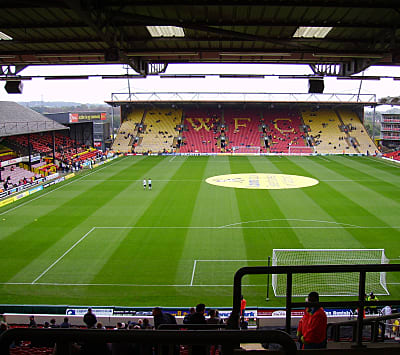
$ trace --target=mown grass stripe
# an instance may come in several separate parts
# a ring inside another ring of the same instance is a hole
[[[114,253],[114,257],[103,268],[94,279],[94,283],[101,283],[103,279],[111,276],[120,283],[146,283],[150,279],[157,284],[173,284],[183,249],[188,229],[171,230],[167,229],[139,229],[133,228],[126,236]],[[133,226],[141,227],[145,226],[160,227],[168,225],[189,226],[197,195],[201,182],[196,185],[184,186],[174,183],[166,183],[160,192],[153,198],[149,197],[151,201],[147,208]],[[208,158],[202,158],[202,164],[191,165],[185,159],[170,178],[175,179],[178,177],[189,178],[196,176],[202,176],[207,163]],[[110,275],[118,269],[122,271],[116,275]],[[155,191],[144,192],[149,196]],[[136,299],[135,294],[130,297]],[[145,297],[141,295],[137,298]]]
[[[398,175],[394,175],[390,174],[391,179],[385,178],[384,173],[380,173],[378,169],[367,166],[364,164],[353,161],[349,161],[348,159],[338,158],[333,161],[333,164],[329,165],[329,169],[354,181],[365,188],[365,189],[373,191],[380,195],[384,196],[396,203],[400,203],[400,194],[394,192],[399,191],[400,175],[400,170]],[[366,176],[370,178],[368,181],[363,181],[362,178]]]
[[[271,191],[265,190],[257,190],[235,189],[236,197],[238,204],[241,220],[245,222],[263,219],[282,219],[282,226],[290,228],[290,224],[285,220],[285,216],[279,204],[273,197]],[[285,239],[280,239],[277,230],[253,230],[243,229],[243,234],[245,238],[246,248],[246,254],[249,259],[257,259],[262,257],[267,258],[271,253],[273,248],[285,248],[289,246],[296,248],[301,248],[302,246],[295,233],[290,229],[285,234]],[[230,159],[231,173],[254,173],[256,170],[247,157],[233,157]]]
[[[304,190],[319,206],[329,214],[336,216],[336,222],[352,224],[363,226],[383,226],[389,228],[381,230],[385,232],[374,229],[370,231],[363,229],[352,229],[346,228],[347,232],[352,234],[365,248],[378,248],[383,244],[378,236],[379,235],[383,236],[388,233],[396,235],[400,233],[391,227],[394,226],[385,222],[384,217],[370,212],[370,206],[376,202],[370,200],[368,196],[363,197],[356,194],[350,188],[345,189],[340,185],[328,182],[321,182],[319,188],[308,188]],[[293,163],[292,167],[288,166],[286,172],[290,174],[294,172],[308,174],[318,179],[318,174],[333,174],[329,168],[331,165],[328,166],[315,162],[314,166],[307,165],[308,170],[306,171],[297,163]],[[337,176],[337,173],[333,173]]]
[[[318,203],[305,192],[309,189],[319,189],[318,185],[316,186],[299,189],[275,190],[271,191],[271,196],[279,206],[284,216],[299,240],[305,248],[330,248],[342,242],[353,248],[358,248],[362,246],[359,242],[353,238],[351,234],[347,233],[343,224],[337,223],[332,215],[321,209]],[[286,173],[290,173],[290,167],[293,163],[287,159],[287,164],[279,164],[273,168],[273,172],[282,174]],[[253,163],[259,172],[263,167],[258,168],[260,165],[258,161],[254,159]],[[302,175],[309,176],[308,172],[304,171],[304,174],[296,168],[296,175]],[[335,222],[338,225],[331,225]],[[346,227],[354,228],[348,225]]]
[[[17,281],[23,280],[32,281],[49,265],[55,260],[53,246],[84,222],[93,213],[114,198],[116,189],[123,190],[125,186],[115,186],[111,190],[108,183],[103,182],[82,191],[77,195],[69,196],[68,189],[71,185],[65,190],[56,192],[58,196],[62,196],[64,202],[49,211],[45,210],[48,202],[48,197],[44,197],[38,204],[47,212],[39,215],[35,219],[29,218],[28,222],[15,232],[9,234],[0,241],[0,248],[9,250],[5,258],[0,259],[0,267],[7,269],[1,274],[1,279]],[[84,234],[68,236],[62,248],[56,255],[60,255]],[[132,162],[127,166],[119,167],[112,176],[116,175],[125,170],[131,168]],[[21,212],[29,213],[29,207],[25,206]],[[12,268],[4,266],[13,264]],[[91,227],[85,227],[85,232]],[[39,208],[37,213],[41,213]]]

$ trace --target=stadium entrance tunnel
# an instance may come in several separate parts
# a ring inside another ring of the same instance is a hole
[[[279,174],[257,173],[253,173],[249,174],[231,174],[215,176],[207,178],[206,182],[213,185],[225,187],[249,189],[287,189],[302,188],[317,185],[320,181],[309,177],[295,175]]]

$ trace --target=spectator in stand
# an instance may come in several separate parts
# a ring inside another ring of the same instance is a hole
[[[206,320],[207,324],[221,324],[221,320],[218,316],[218,312],[214,309],[210,309],[208,313],[209,314],[209,318]]]
[[[159,329],[157,328],[162,324],[177,324],[176,320],[174,316],[168,313],[164,313],[160,307],[155,307],[152,312],[154,323],[155,329]],[[154,345],[154,353],[169,354],[169,346],[167,345],[162,345],[161,349],[158,349],[158,345]],[[175,344],[174,349],[174,354],[179,354],[179,346]]]
[[[59,327],[61,326],[56,324],[56,320],[54,318],[50,320],[50,328],[61,328]]]
[[[195,309],[196,308],[192,307],[189,309],[189,313],[186,315],[185,316],[183,320],[183,324],[189,324],[189,320],[191,316],[191,315],[195,313]]]
[[[298,326],[297,335],[302,345],[302,349],[321,349],[327,347],[327,337],[326,333],[327,325],[327,317],[325,312],[319,304],[319,294],[316,292],[311,292],[306,299],[306,302],[310,303],[310,306],[306,308],[304,315],[300,321]]]
[[[143,320],[142,329],[152,329],[152,326],[151,326],[148,318],[144,318]]]
[[[106,329],[101,322],[98,322],[96,325],[96,329],[106,330],[104,329]]]
[[[34,316],[32,316],[34,315],[30,316],[29,321],[30,321],[29,323],[29,327],[32,328],[37,328],[37,326]]]
[[[177,324],[176,320],[174,316],[168,313],[164,313],[160,307],[154,307],[152,313],[154,321],[154,325],[156,329],[162,324]]]
[[[69,323],[69,319],[68,317],[64,317],[64,320],[62,324],[61,322],[60,328],[71,328],[71,324]]]
[[[205,304],[197,304],[196,308],[196,312],[191,315],[189,319],[189,323],[187,324],[207,324],[207,322],[204,315],[205,311]],[[209,351],[207,346],[197,345],[193,345],[192,348],[192,354],[195,355],[205,354]]]
[[[0,324],[0,335],[8,329],[8,326],[6,322],[2,321]]]
[[[190,316],[188,325],[189,324],[207,324],[204,314],[205,312],[205,304],[198,304],[196,307],[196,311]]]
[[[92,328],[96,325],[97,321],[97,319],[95,315],[92,311],[92,308],[88,308],[88,310],[86,314],[84,316],[83,320],[84,322],[87,326],[87,328]]]

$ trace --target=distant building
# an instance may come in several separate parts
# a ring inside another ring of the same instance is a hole
[[[381,129],[381,141],[383,145],[389,148],[400,148],[400,114],[382,114]]]

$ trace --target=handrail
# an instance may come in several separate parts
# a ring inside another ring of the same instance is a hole
[[[232,312],[228,324],[229,329],[239,329],[240,306],[242,291],[242,279],[245,275],[254,274],[287,274],[286,293],[286,323],[285,330],[289,335],[291,326],[291,310],[295,307],[305,307],[309,305],[307,302],[292,303],[292,278],[293,274],[324,273],[342,273],[346,272],[359,273],[359,284],[358,301],[343,301],[321,302],[320,305],[333,306],[354,306],[359,309],[364,309],[365,306],[370,305],[379,306],[383,305],[400,304],[400,300],[380,301],[369,302],[365,300],[365,284],[367,272],[400,272],[400,264],[361,264],[357,265],[315,265],[293,266],[265,266],[245,267],[241,268],[236,272],[234,277],[233,302]],[[363,312],[359,312],[357,322],[357,327],[356,342],[358,346],[362,346],[362,340]]]
[[[227,326],[224,322],[223,324],[163,324],[159,325],[158,330],[176,330],[180,329],[193,330],[204,330],[223,329]]]
[[[376,342],[378,339],[379,328],[377,324],[383,321],[391,320],[400,318],[400,313],[394,313],[390,315],[370,317],[363,320],[363,325],[371,324],[371,338],[373,342]],[[341,322],[333,323],[328,323],[328,329],[330,326],[331,332],[331,338],[335,341],[339,341],[340,333],[340,327],[345,326],[351,326],[353,329],[353,338],[355,333],[355,327],[357,324],[357,320],[350,320]],[[383,340],[385,335],[383,329],[382,331],[382,338]]]
[[[196,345],[219,344],[226,348],[225,353],[232,353],[236,343],[276,343],[282,345],[286,354],[296,354],[297,350],[295,342],[287,333],[277,330],[190,330],[183,331],[177,330],[108,330],[86,329],[48,329],[14,328],[8,330],[0,335],[0,354],[9,355],[9,346],[13,340],[28,340],[48,342],[55,342],[57,347],[57,354],[69,354],[69,345],[73,342],[119,343],[124,342],[142,344],[192,344]]]

